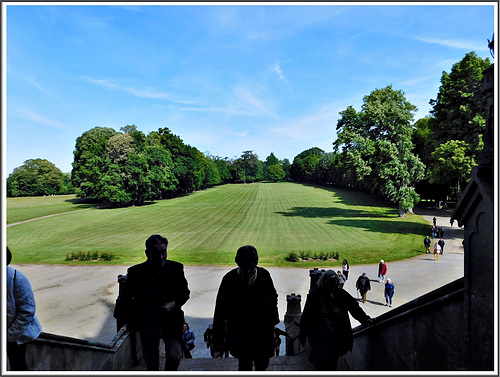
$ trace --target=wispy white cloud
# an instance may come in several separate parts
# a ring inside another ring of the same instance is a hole
[[[322,140],[326,137],[333,142],[335,131],[334,127],[339,115],[340,108],[336,106],[330,106],[328,105],[316,111],[304,116],[299,117],[295,119],[288,120],[285,125],[276,127],[269,129],[272,133],[280,135],[284,138],[289,139],[305,141]]]
[[[16,117],[25,121],[27,121],[41,124],[45,126],[62,129],[67,129],[67,126],[55,120],[46,117],[23,107],[9,107],[8,111],[9,111],[11,116]]]
[[[488,51],[487,43],[479,44],[477,40],[454,39],[431,38],[421,37],[415,37],[415,39],[426,43],[443,45],[444,46],[454,48],[467,50],[484,51]]]
[[[263,99],[257,97],[247,89],[240,87],[234,87],[233,90],[235,95],[235,99],[233,101],[234,106],[238,109],[249,112],[250,114],[257,115],[263,115],[271,117],[276,118],[276,115],[272,109],[270,101]]]
[[[205,112],[222,113],[228,115],[253,115],[253,113],[247,110],[240,110],[232,108],[214,107],[184,107],[179,109],[182,111],[199,112]]]
[[[193,100],[183,99],[166,92],[162,92],[149,88],[138,88],[116,84],[110,80],[104,79],[98,79],[87,77],[85,77],[84,80],[93,84],[99,85],[112,90],[116,90],[120,91],[139,97],[144,98],[165,100],[172,101],[177,103],[181,103],[192,104]]]
[[[275,71],[278,75],[281,81],[286,81],[285,76],[284,76],[280,66],[280,63],[278,62],[276,62],[274,66],[274,69]]]

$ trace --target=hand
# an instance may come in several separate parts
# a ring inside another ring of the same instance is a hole
[[[172,302],[169,302],[163,305],[162,308],[166,310],[167,312],[171,312],[176,306],[176,304],[173,300]]]

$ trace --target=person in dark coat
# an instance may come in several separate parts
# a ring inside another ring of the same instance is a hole
[[[438,244],[441,248],[440,254],[442,255],[444,254],[444,250],[445,242],[442,237],[441,239],[440,237],[440,241],[439,239]]]
[[[311,347],[310,361],[314,363],[316,370],[336,370],[338,358],[352,350],[353,342],[352,328],[349,317],[349,313],[362,324],[371,324],[372,320],[361,308],[355,298],[346,291],[339,288],[339,281],[338,276],[333,270],[327,270],[320,278],[317,283],[317,288],[311,290],[307,297],[300,323],[299,341],[305,345],[307,339]]]
[[[426,249],[426,252],[427,254],[430,253],[431,242],[431,238],[430,240],[429,236],[425,236],[427,237],[424,240],[424,245]]]
[[[258,261],[258,253],[254,246],[247,245],[238,249],[235,260],[238,267],[230,271],[223,277],[218,291],[214,313],[213,334],[213,341],[216,349],[222,349],[225,327],[227,323],[227,339],[231,355],[239,359],[238,371],[251,371],[254,364],[256,371],[265,371],[269,364],[269,360],[273,355],[274,326],[280,322],[278,313],[277,300],[278,296],[270,274],[265,268],[257,267]]]
[[[371,288],[370,280],[366,274],[366,272],[363,272],[361,276],[359,276],[356,282],[356,288],[359,292],[361,297],[362,302],[365,303],[367,298],[367,292],[372,289]]]
[[[159,340],[163,339],[165,346],[165,370],[177,370],[182,354],[182,341],[184,318],[182,307],[189,299],[190,293],[182,264],[171,260],[167,260],[167,239],[159,235],[153,235],[147,239],[145,252],[147,257],[146,262],[130,267],[127,271],[127,280],[123,290],[123,298],[125,307],[127,328],[130,331],[138,331],[141,340],[143,356],[147,370],[159,370]]]

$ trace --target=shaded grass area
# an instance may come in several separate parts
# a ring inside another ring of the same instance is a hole
[[[81,211],[7,227],[7,242],[15,256],[15,263],[43,263],[84,264],[99,263],[129,265],[145,261],[144,242],[151,234],[162,234],[169,239],[168,258],[192,265],[234,265],[234,254],[241,245],[253,244],[259,252],[259,264],[264,266],[317,267],[318,262],[289,262],[284,259],[291,251],[339,252],[339,261],[321,261],[321,266],[339,266],[345,257],[352,264],[377,263],[381,258],[389,261],[410,258],[424,251],[422,239],[428,232],[428,223],[420,216],[414,214],[400,219],[396,209],[358,192],[291,183],[257,183],[219,186],[182,197],[156,202],[148,206]],[[66,254],[90,251],[112,253],[117,257],[111,261],[83,262],[65,261]]]
[[[98,204],[90,202],[84,199],[80,199],[73,195],[58,195],[56,196],[25,197],[7,198],[7,224],[10,224],[40,217],[72,211],[97,207]]]

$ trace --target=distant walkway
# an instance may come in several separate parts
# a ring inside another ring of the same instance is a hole
[[[8,227],[26,223],[29,222],[47,218],[53,217],[55,216],[69,214],[82,211],[89,210],[93,208],[84,208],[86,209],[81,209],[65,212],[54,214],[43,216],[26,220],[9,224],[8,223],[6,227]]]

